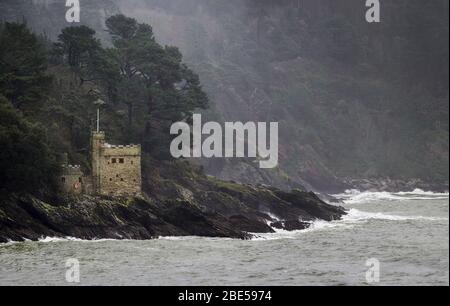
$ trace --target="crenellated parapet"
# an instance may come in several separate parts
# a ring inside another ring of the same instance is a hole
[[[75,165],[65,164],[67,165],[63,165],[62,169],[64,170],[62,171],[64,175],[81,175],[82,177],[83,173],[80,165]]]
[[[128,145],[118,145],[104,144],[102,147],[102,154],[105,156],[140,156],[141,154],[141,146],[132,144]]]

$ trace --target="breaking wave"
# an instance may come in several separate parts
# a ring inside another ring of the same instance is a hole
[[[200,239],[212,241],[219,240],[221,241],[226,240],[237,240],[233,238],[212,237],[190,236],[160,236],[156,239],[158,240],[175,241],[181,241],[196,240]]]
[[[318,220],[311,222],[310,227],[303,230],[289,231],[273,228],[274,233],[261,234],[253,233],[256,237],[251,240],[258,241],[284,239],[294,239],[299,237],[299,235],[303,235],[312,232],[328,230],[335,230],[350,229],[359,224],[373,220],[396,221],[412,221],[416,220],[429,221],[447,221],[450,219],[446,218],[419,216],[410,216],[396,215],[374,212],[367,212],[352,208],[347,213],[341,220],[329,222],[328,221]]]
[[[347,215],[343,216],[342,220],[329,222],[321,220],[312,221],[307,229],[294,231],[290,231],[273,228],[274,233],[268,233],[264,234],[256,233],[249,233],[254,236],[253,241],[287,239],[293,239],[305,234],[312,232],[334,230],[348,229],[360,224],[373,220],[396,221],[398,222],[419,220],[427,222],[438,221],[448,221],[449,219],[445,218],[422,216],[397,215],[378,212],[369,212],[353,208],[347,210]],[[348,190],[344,193],[333,196],[340,199],[346,204],[358,204],[382,201],[426,200],[449,199],[449,193],[436,193],[419,189],[413,190],[415,191],[390,193],[391,192],[362,192],[358,190]],[[71,237],[43,237],[37,241],[45,243],[60,242],[67,242],[71,241],[78,242],[126,241],[126,239],[101,239],[87,240]],[[175,237],[169,236],[164,237],[158,237],[158,240],[168,240],[177,241],[182,240],[205,239],[195,236]],[[281,221],[278,217],[266,212],[272,219],[271,221],[267,220],[268,225],[275,220]],[[214,240],[234,239],[228,238],[208,238]],[[8,245],[16,243],[12,241],[1,245]]]
[[[63,238],[57,237],[44,237],[37,240],[40,242],[46,243],[55,242],[59,242],[76,241],[82,241],[84,240],[73,237],[67,237]]]
[[[343,217],[343,222],[351,222],[366,221],[376,219],[376,220],[399,221],[420,220],[429,221],[445,221],[449,218],[430,217],[422,216],[414,216],[392,215],[383,213],[369,212],[361,211],[353,208],[349,210],[347,215]]]
[[[416,189],[410,192],[398,192],[394,193],[388,192],[374,192],[366,191],[362,192],[358,190],[352,189],[353,190],[348,190],[344,193],[334,195],[334,197],[342,200],[346,204],[353,204],[366,203],[376,201],[394,201],[417,200],[428,200],[449,199],[449,193],[436,193],[428,191],[424,191],[420,189]]]
[[[130,239],[108,239],[104,238],[100,239],[83,239],[67,236],[69,237],[43,237],[37,240],[39,241],[37,242],[46,243],[68,242],[89,242],[96,243],[101,242],[118,241],[122,241],[120,242],[127,241],[134,241]]]

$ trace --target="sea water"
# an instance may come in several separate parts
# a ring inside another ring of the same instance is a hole
[[[369,285],[449,285],[449,195],[420,191],[393,193],[362,192],[351,190],[336,196],[344,201],[343,205],[350,212],[343,220],[333,222],[315,221],[308,230],[289,232],[280,230],[271,234],[257,234],[253,240],[245,241],[230,239],[191,237],[164,237],[149,241],[125,241],[109,240],[83,241],[72,238],[63,239],[45,238],[38,242],[12,242],[0,245],[0,285]],[[68,270],[67,262],[74,259],[79,263],[79,283],[67,278]],[[378,269],[379,279],[375,282],[368,277],[373,260],[379,263]]]

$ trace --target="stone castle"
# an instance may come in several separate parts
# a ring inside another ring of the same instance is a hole
[[[91,134],[90,160],[91,160],[91,175],[85,175],[79,165],[70,165],[65,161],[61,178],[61,186],[63,191],[68,194],[88,194],[118,196],[135,196],[141,194],[141,145],[111,145],[105,142],[105,133],[97,130]]]

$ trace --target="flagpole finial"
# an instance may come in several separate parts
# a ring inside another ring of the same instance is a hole
[[[98,107],[97,112],[97,133],[101,132],[100,131],[100,110]]]
[[[105,104],[106,104],[103,100],[99,99],[93,103],[97,106],[97,121],[96,128],[98,134],[100,131],[100,107]]]

